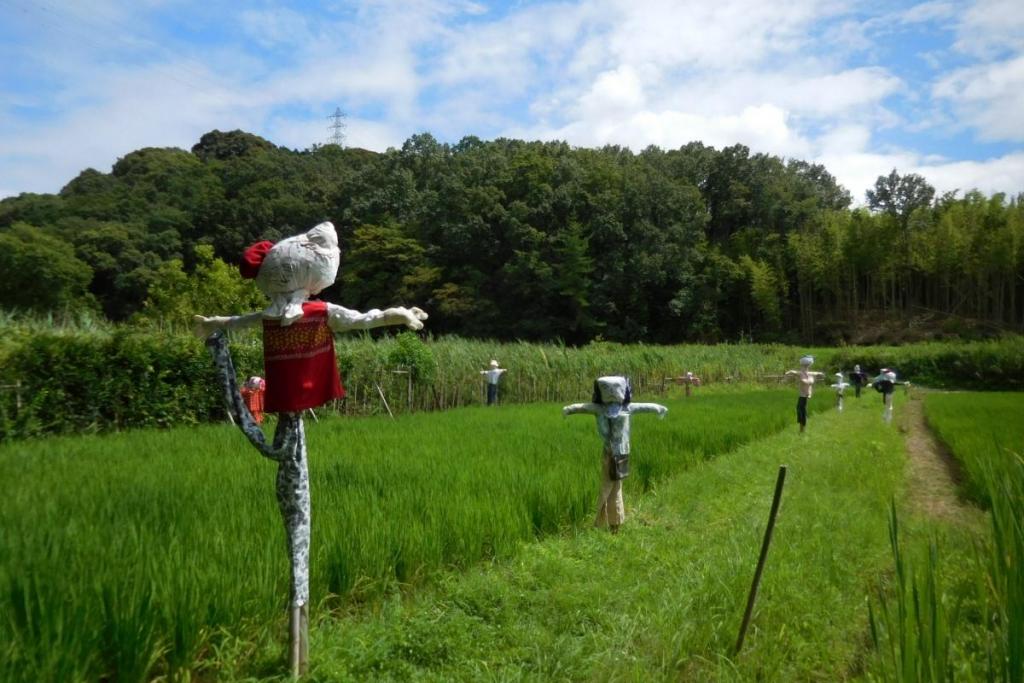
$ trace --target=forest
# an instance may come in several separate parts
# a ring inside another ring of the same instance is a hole
[[[0,201],[0,309],[184,326],[191,312],[240,312],[261,306],[262,296],[233,268],[247,244],[302,232],[325,219],[336,224],[343,254],[337,283],[321,296],[356,309],[413,303],[429,311],[431,332],[503,340],[611,341],[661,343],[753,340],[814,343],[869,343],[1021,331],[1024,315],[1024,198],[957,191],[941,194],[914,173],[881,175],[860,206],[822,165],[753,152],[740,144],[718,150],[695,141],[678,149],[576,148],[565,143],[467,137],[455,144],[444,144],[424,132],[383,153],[331,145],[291,151],[244,131],[211,131],[189,150],[147,147],[125,155],[106,173],[87,168],[55,194],[23,194]]]

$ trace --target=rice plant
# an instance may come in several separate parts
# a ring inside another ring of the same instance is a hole
[[[947,546],[940,549],[934,536],[928,539],[926,561],[907,559],[916,546],[901,538],[894,507],[890,525],[895,578],[891,590],[881,592],[871,610],[872,638],[883,662],[879,670],[883,679],[901,681],[942,681],[976,677],[1012,683],[1024,682],[1024,458],[1024,427],[1018,417],[1024,412],[1024,394],[928,394],[925,405],[928,421],[957,458],[967,476],[961,486],[963,494],[988,508],[989,533],[975,540],[974,552],[960,552]]]
[[[177,676],[194,669],[224,634],[258,630],[280,618],[287,595],[283,530],[274,499],[274,470],[228,425],[15,442],[0,447],[0,580],[0,680],[141,680],[158,675]],[[312,592],[321,609],[337,609],[424,581],[440,570],[511,555],[525,541],[589,524],[599,475],[600,441],[591,420],[562,420],[558,403],[416,414],[400,418],[326,419],[308,425],[313,503]],[[634,474],[627,482],[627,500],[671,474],[792,423],[791,391],[703,396],[698,400],[671,402],[667,420],[637,418],[634,436]],[[575,391],[585,399],[586,384]],[[811,402],[820,410],[828,401]]]

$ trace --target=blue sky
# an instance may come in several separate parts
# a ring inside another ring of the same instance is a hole
[[[384,150],[423,130],[452,143],[467,135],[565,140],[579,146],[677,147],[695,139],[719,147],[740,142],[753,150],[824,163],[859,200],[877,176],[895,168],[924,175],[941,190],[976,188],[1013,194],[1024,191],[1024,10],[1018,0],[904,3],[827,0],[587,0],[552,2],[460,0],[353,0],[346,2],[238,2],[179,0],[0,0],[0,197],[26,192],[56,192],[86,166],[105,171],[122,155],[146,145],[189,148],[208,130],[242,128],[294,149],[328,141],[328,117],[338,105],[347,113],[347,145]]]

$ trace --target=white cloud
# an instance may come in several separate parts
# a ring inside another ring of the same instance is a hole
[[[204,133],[214,128],[228,129],[239,128],[252,130],[258,126],[262,112],[244,107],[245,94],[228,86],[216,86],[208,74],[203,86],[198,86],[193,73],[183,71],[171,63],[154,67],[135,69],[107,69],[88,82],[88,104],[71,108],[57,120],[34,123],[8,121],[0,131],[5,140],[0,161],[0,171],[8,184],[22,191],[55,192],[85,168],[91,167],[106,171],[120,157],[138,148],[172,146],[188,149]]]
[[[666,89],[666,99],[674,108],[686,108],[710,114],[729,114],[747,107],[769,102],[797,116],[808,118],[830,118],[856,116],[861,119],[880,115],[882,100],[903,88],[902,81],[880,67],[866,67],[825,73],[813,64],[805,64],[803,69],[769,70],[764,71],[752,70],[722,74],[708,74],[701,77],[675,83],[674,87]]]
[[[957,30],[958,35],[954,47],[963,52],[985,58],[998,57],[1004,50],[1019,51],[1024,49],[1024,15],[1019,0],[978,0],[967,8],[961,17]]]
[[[678,147],[695,140],[719,147],[740,143],[748,145],[756,152],[767,152],[784,155],[805,155],[812,150],[807,140],[802,138],[788,123],[786,111],[770,104],[745,108],[736,114],[724,116],[707,116],[672,110],[638,110],[625,117],[585,118],[555,129],[524,129],[517,132],[521,137],[547,139],[562,139],[579,146],[602,146],[608,144],[627,146],[637,151],[652,144],[666,149]]]
[[[965,123],[976,128],[978,137],[984,140],[1003,140],[1024,141],[1024,128],[1021,124],[1024,116],[1024,54],[1012,59],[959,69],[940,79],[934,87],[935,97],[949,100],[952,106],[960,112]]]
[[[10,45],[0,46],[0,56],[26,74],[41,74],[57,83],[43,96],[29,90],[13,90],[0,96],[0,177],[6,192],[55,190],[86,166],[107,168],[119,155],[143,146],[191,146],[204,131],[241,127],[290,147],[304,147],[327,139],[326,118],[337,104],[350,113],[347,144],[380,150],[427,129],[446,140],[471,135],[566,139],[575,144],[676,147],[696,139],[721,148],[739,142],[753,150],[823,162],[857,196],[893,167],[951,184],[957,172],[965,179],[953,185],[1024,189],[1016,152],[971,162],[936,159],[928,150],[878,146],[877,131],[951,130],[963,136],[965,127],[987,140],[1024,141],[1017,122],[1024,110],[1024,15],[1018,3],[984,0],[965,8],[947,0],[934,0],[896,11],[870,11],[842,0],[792,0],[782,5],[759,0],[569,0],[514,5],[499,12],[467,0],[356,0],[313,17],[284,3],[264,2],[258,10],[176,0],[183,15],[199,9],[238,30],[219,45],[192,45],[186,38],[165,44],[146,28],[147,5],[114,0],[54,9],[53,27],[39,21],[41,32],[28,61]],[[931,85],[901,76],[899,65],[873,61],[885,52],[877,48],[889,26],[955,29],[961,65]],[[17,113],[47,104],[52,118],[30,122]],[[949,123],[951,112],[957,115],[958,132]],[[32,36],[33,22],[18,30]]]
[[[244,31],[261,46],[267,47],[290,46],[300,46],[312,40],[313,35],[307,18],[297,11],[281,7],[243,11],[240,17],[240,23]]]
[[[999,192],[1004,192],[1012,196],[1024,191],[1024,152],[1017,152],[987,160],[973,160],[919,165],[914,171],[924,176],[941,191],[949,191],[958,189],[962,192],[972,189],[977,189],[988,194]]]
[[[624,115],[628,115],[643,107],[645,103],[644,88],[636,71],[631,66],[623,66],[619,68],[599,74],[588,92],[579,99],[578,110],[585,116],[590,116],[600,119],[617,119]]]
[[[836,150],[826,153],[816,159],[819,163],[823,163],[842,185],[850,189],[856,204],[864,204],[864,191],[873,185],[878,177],[896,169],[902,174],[916,173],[922,176],[940,192],[960,190],[961,196],[966,190],[977,189],[987,194],[1002,192],[1014,196],[1024,190],[1024,152],[1016,152],[984,160],[953,161],[932,159],[910,151],[897,151],[885,153],[852,150],[846,152]]]
[[[773,55],[793,52],[810,40],[807,30],[815,21],[835,11],[829,4],[810,0],[792,0],[784,4],[759,2],[754,0],[720,0],[713,2],[702,0],[647,0],[641,3],[630,0],[610,0],[608,50],[619,61],[635,65],[646,64],[671,68],[683,66],[717,69],[754,65]]]
[[[958,8],[954,3],[941,0],[919,3],[899,13],[898,21],[905,24],[928,23],[940,20],[948,20],[954,18],[958,12]]]
[[[576,42],[596,13],[589,4],[556,4],[526,7],[492,23],[471,23],[455,31],[448,31],[443,35],[444,49],[441,55],[431,63],[428,78],[434,83],[444,85],[485,84],[501,99],[524,92],[538,79],[547,76],[540,69],[559,63],[567,51],[574,50]]]

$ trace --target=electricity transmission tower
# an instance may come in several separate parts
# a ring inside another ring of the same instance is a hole
[[[344,121],[346,114],[338,106],[333,115],[326,117],[334,121],[328,128],[332,133],[328,140],[328,144],[333,144],[343,148],[345,140],[345,125]]]

